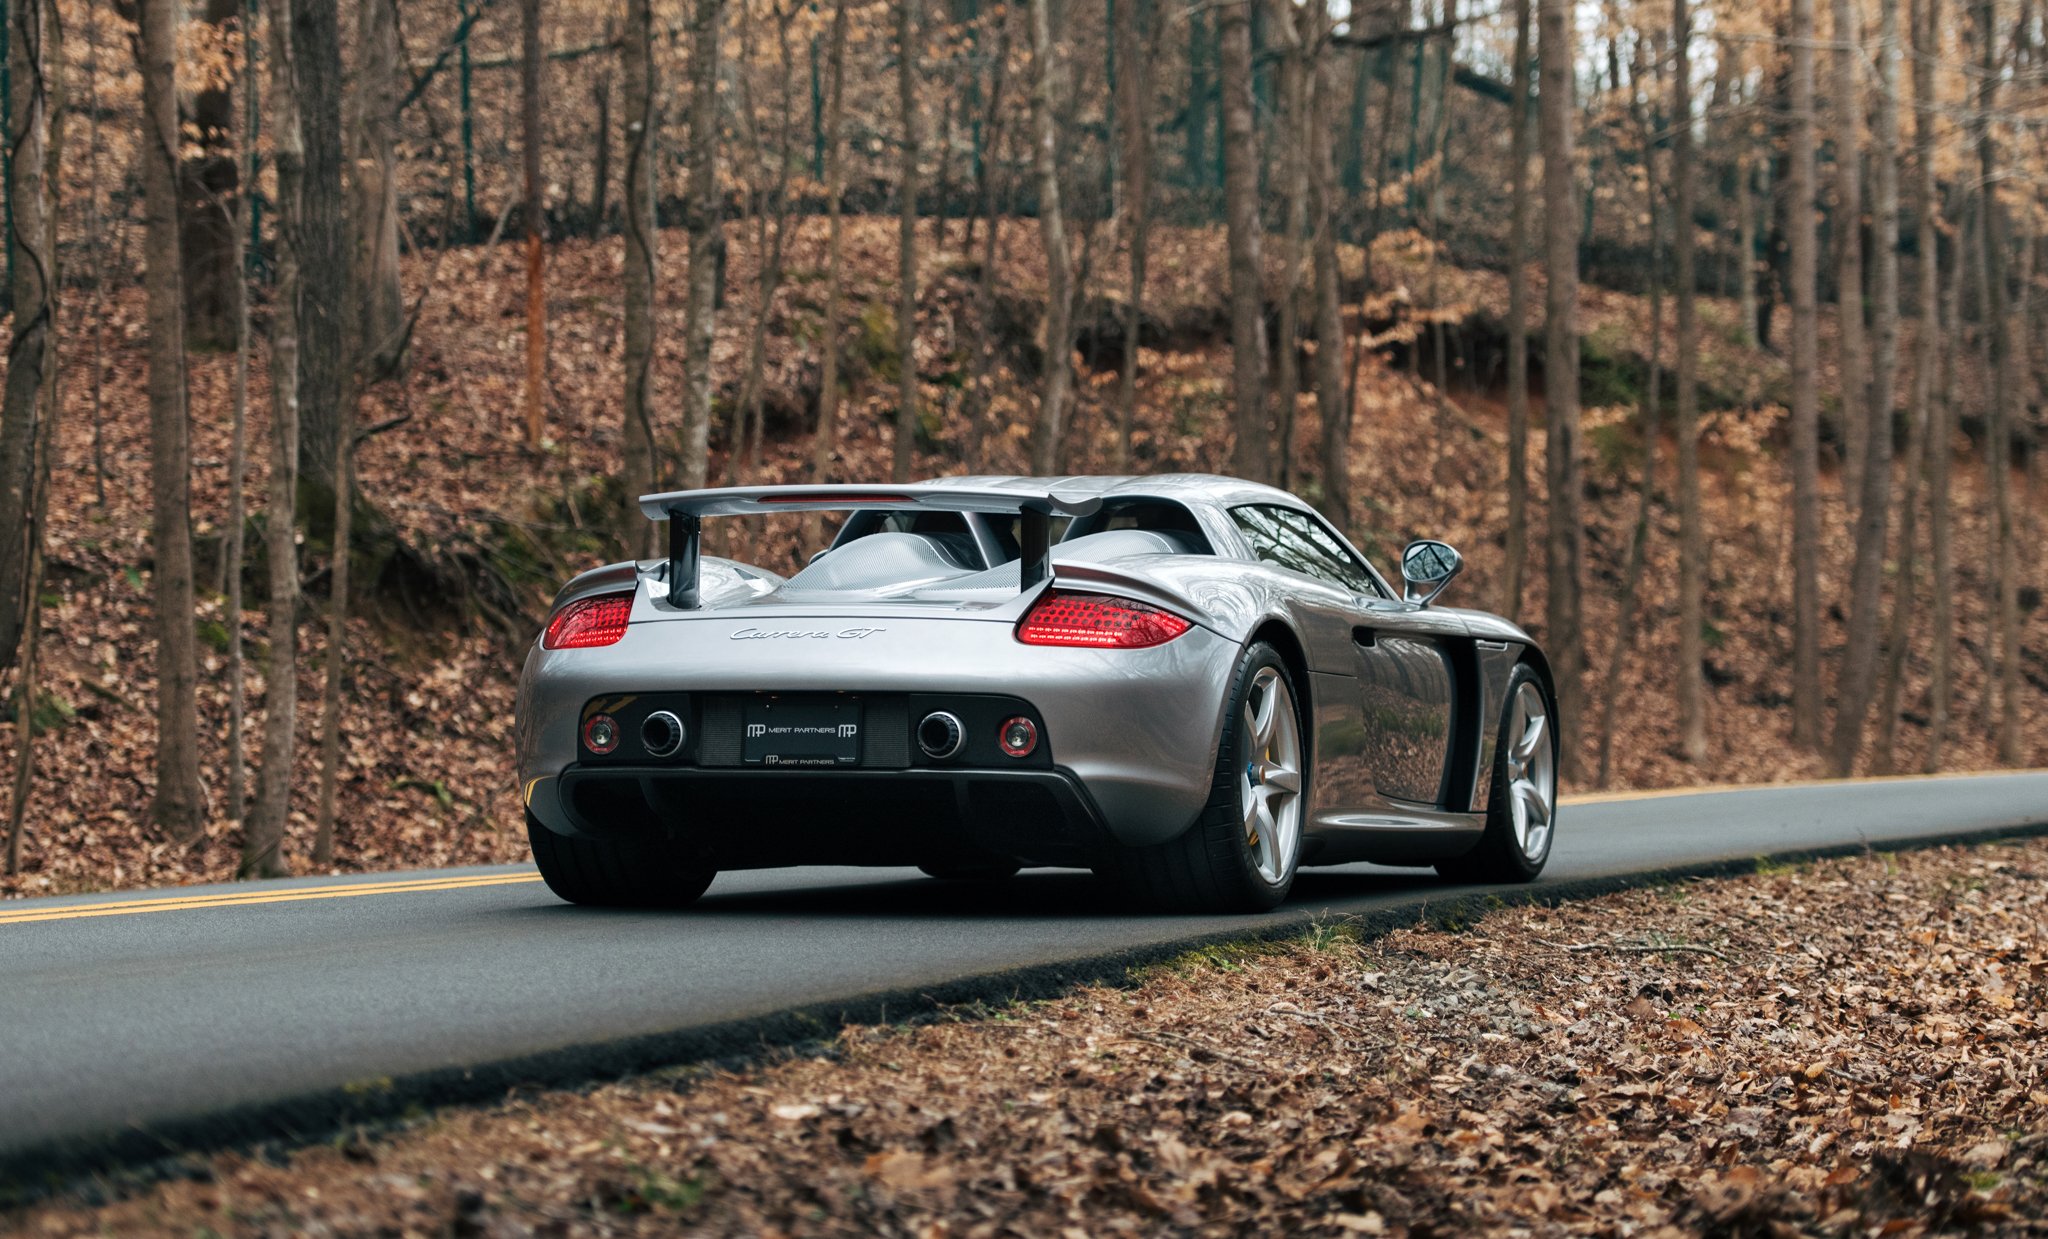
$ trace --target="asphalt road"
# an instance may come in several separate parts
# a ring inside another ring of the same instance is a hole
[[[998,888],[946,885],[905,870],[797,869],[722,875],[697,908],[671,913],[588,911],[557,902],[528,868],[509,867],[248,884],[0,903],[0,1181],[255,1135],[310,1132],[422,1101],[491,1095],[520,1080],[557,1082],[824,1032],[835,1018],[901,1015],[929,998],[1039,991],[1204,936],[1272,931],[1320,913],[1413,917],[1417,901],[1453,899],[1444,886],[1414,872],[1355,867],[1304,872],[1289,907],[1266,918],[1119,916],[1085,875],[1046,871]],[[1561,895],[1636,873],[1704,868],[1766,855],[2048,827],[2048,771],[1979,777],[1886,781],[1578,801],[1565,807],[1544,888]]]

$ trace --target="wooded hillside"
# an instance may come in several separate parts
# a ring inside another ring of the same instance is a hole
[[[1562,680],[1573,787],[1732,781],[2048,762],[2048,623],[2041,606],[2041,410],[2048,371],[2048,235],[2038,138],[2048,114],[2048,20],[2029,0],[1640,3],[1266,5],[679,0],[5,1],[9,348],[0,429],[0,662],[11,704],[8,893],[318,868],[515,859],[521,848],[508,752],[513,675],[560,578],[653,544],[630,498],[655,487],[994,472],[1224,471],[1275,482],[1314,500],[1386,569],[1409,537],[1446,536],[1472,565],[1453,600],[1511,614],[1545,641]],[[811,532],[795,525],[713,536],[781,569]]]

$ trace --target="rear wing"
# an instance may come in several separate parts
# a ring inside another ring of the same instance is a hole
[[[745,487],[671,492],[643,496],[639,502],[644,516],[668,524],[668,599],[672,606],[695,610],[699,604],[701,522],[704,517],[836,510],[935,511],[1021,516],[1020,588],[1027,590],[1049,578],[1050,571],[1050,521],[1053,516],[1079,517],[1092,514],[1101,506],[1099,497],[1064,497],[1043,489],[908,484],[899,486],[838,485]]]

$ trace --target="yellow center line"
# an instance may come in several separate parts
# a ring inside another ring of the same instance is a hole
[[[0,925],[199,909],[397,894],[445,891],[537,882],[540,875],[532,873],[480,875],[454,878],[358,883],[284,889],[266,889],[166,898],[148,898],[50,908],[24,908],[17,911],[0,911]]]

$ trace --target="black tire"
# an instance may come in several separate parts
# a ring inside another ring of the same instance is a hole
[[[529,842],[537,866],[548,888],[563,900],[580,905],[610,907],[677,908],[691,904],[703,894],[717,873],[714,867],[689,856],[667,840],[565,836],[552,831],[528,814],[526,820]]]
[[[1022,868],[1015,863],[992,861],[981,863],[969,862],[921,864],[917,867],[929,877],[945,881],[977,883],[997,883],[1012,879]]]
[[[1554,844],[1559,746],[1559,731],[1554,694],[1539,672],[1527,662],[1516,665],[1506,686],[1493,763],[1486,826],[1478,844],[1466,855],[1435,863],[1439,875],[1453,882],[1499,884],[1524,883],[1534,880],[1543,869]],[[1547,709],[1547,740],[1550,748],[1549,815],[1541,849],[1532,857],[1517,838],[1511,802],[1509,759],[1516,700],[1525,685],[1533,687]]]
[[[1273,909],[1286,899],[1299,865],[1301,808],[1307,804],[1307,704],[1299,695],[1284,660],[1270,644],[1256,641],[1243,652],[1231,682],[1209,800],[1188,830],[1175,839],[1154,846],[1115,849],[1097,866],[1096,873],[1142,905],[1168,911],[1255,912]],[[1284,858],[1284,871],[1277,883],[1260,874],[1253,848],[1247,844],[1240,783],[1247,764],[1242,722],[1248,697],[1261,671],[1272,668],[1286,688],[1303,751],[1292,854]]]

